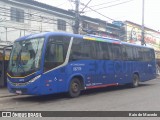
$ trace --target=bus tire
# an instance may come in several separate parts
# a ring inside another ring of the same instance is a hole
[[[73,98],[76,97],[78,97],[80,95],[81,91],[81,83],[79,79],[77,78],[73,78],[70,83],[69,88],[69,93],[68,91],[69,97]]]
[[[131,87],[134,88],[138,87],[139,85],[139,76],[136,74],[134,74],[133,77]]]

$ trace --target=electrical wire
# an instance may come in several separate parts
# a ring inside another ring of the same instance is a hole
[[[104,15],[99,12],[98,12],[95,10],[87,6],[87,8],[88,8],[98,14],[112,21],[116,21],[116,20],[111,18]],[[124,23],[124,25],[129,26],[131,25],[129,25]],[[84,6],[84,4],[82,3],[80,4]],[[141,30],[143,29],[141,28],[140,28]],[[132,1],[134,0],[129,0]]]
[[[49,22],[45,22],[41,20],[43,19],[41,18],[55,21],[57,21],[57,20],[50,18],[38,15],[32,14],[33,13],[28,13],[24,12],[24,14],[26,14],[28,18],[29,16],[27,15],[30,15],[31,19],[27,18],[29,19],[25,18],[27,20],[41,22],[46,23],[50,23]],[[87,6],[82,3],[80,3],[84,5],[82,6],[85,6],[98,14],[99,14],[104,17],[110,20],[115,21],[115,20],[102,14],[91,8]],[[10,9],[0,7],[1,9],[8,10],[9,11],[8,15],[9,13],[10,15]],[[70,23],[66,21],[66,23],[68,23],[71,27],[72,25],[72,23]],[[39,17],[34,19],[33,18],[33,17]],[[54,23],[52,24],[56,24],[58,23]],[[9,15],[8,17],[10,17]],[[24,17],[26,17],[25,15]],[[4,16],[5,16],[5,15],[4,14]],[[6,14],[6,16],[7,16],[7,15]],[[22,17],[22,19],[23,19],[23,18]],[[83,29],[83,28],[82,27],[82,29]]]
[[[62,3],[56,6],[58,6],[58,7],[63,5],[67,3],[65,2]]]
[[[39,15],[35,15],[35,13],[31,14],[33,13],[28,13],[24,12],[24,17],[28,17],[29,14],[31,17],[35,16],[40,18],[37,18],[40,20],[38,21],[36,20],[38,19],[34,20],[33,19],[32,17],[32,20],[35,21],[39,22],[43,22],[41,20],[43,19],[41,18],[50,20],[55,21],[59,21],[48,17],[47,17]],[[10,9],[0,7],[0,9],[8,10],[8,13],[7,11],[3,12],[0,13],[3,13],[10,14],[10,12],[11,14]],[[66,23],[70,25],[71,27],[72,25],[72,23],[70,23],[66,21]],[[3,16],[6,16],[4,15],[0,14]],[[27,19],[25,18],[27,20],[29,20],[29,18]],[[23,19],[23,18],[19,18],[22,19]],[[10,17],[9,15],[8,17]],[[26,15],[28,16],[25,16]],[[56,23],[55,22],[55,24],[56,24]]]
[[[24,16],[24,18],[20,18],[19,16],[19,19],[23,19],[26,20],[39,22],[43,23],[56,24],[57,26],[57,23],[43,22],[45,21],[41,19],[43,18],[44,19],[54,20],[52,21],[59,21],[51,18],[50,18],[38,15],[35,15],[31,13],[28,13],[24,12],[25,15]],[[12,17],[10,16],[11,12],[10,14],[10,9],[0,7],[1,8],[0,11],[1,9],[5,9],[5,11],[5,12],[1,12],[0,14],[1,16]],[[68,26],[73,27],[72,23],[66,21],[67,24],[69,24],[64,26]],[[10,15],[5,15],[1,13],[9,14]],[[31,18],[25,18],[25,17],[29,17],[29,14]],[[37,17],[39,18],[34,18],[33,20],[33,17]],[[79,27],[82,29],[83,29],[81,26]],[[8,9],[8,12],[6,12],[7,11]],[[16,19],[16,16],[15,17]]]
[[[120,0],[115,0],[113,1],[107,2],[95,5],[89,6],[90,7],[95,7],[103,5],[108,4],[119,1],[122,1]]]
[[[19,19],[23,19],[23,20],[36,21],[36,22],[40,22],[40,23],[54,24],[57,25],[57,23],[54,23],[54,22],[45,22],[45,21],[39,20],[39,21],[38,20],[28,19],[27,18],[20,18],[18,17]],[[11,17],[10,15],[2,15],[1,13],[0,14],[1,16]],[[70,25],[58,24],[58,25],[62,25],[62,26],[70,26]],[[16,18],[16,16],[14,18]],[[6,22],[5,20],[4,22]],[[13,16],[12,16],[13,17]]]
[[[93,10],[99,10],[112,7],[124,4],[135,0],[130,0],[128,1],[127,1],[115,4],[108,6],[95,9]],[[91,10],[87,11],[84,12],[90,12]]]
[[[73,6],[71,0],[68,0],[68,1],[70,4],[73,10]]]
[[[37,15],[36,16],[34,12],[33,14],[31,13],[27,13],[25,12],[23,13],[31,16],[35,16],[40,18],[39,19],[42,18],[52,20],[57,21],[57,20],[46,17]],[[87,6],[86,7],[90,9],[98,14],[99,14],[104,17],[110,20],[115,21],[115,20],[102,14]],[[10,9],[0,7],[0,8],[10,11]],[[66,21],[66,23],[68,23],[71,27],[72,25],[72,23],[70,23]],[[42,20],[38,21],[36,20],[38,19],[34,20],[32,21],[42,22]],[[85,6],[82,2],[81,4],[84,6]],[[24,15],[24,17],[25,17],[25,16]],[[27,17],[28,17],[29,16],[27,16]],[[33,19],[33,18],[32,17],[32,19]],[[28,20],[29,20],[29,19],[28,18]],[[56,24],[56,23],[55,22],[55,24]]]
[[[98,14],[110,20],[114,21],[115,20],[102,14],[91,8],[87,6],[85,7],[89,8],[92,12],[93,11]]]
[[[33,16],[31,17],[35,16],[40,18],[47,19],[55,21],[57,21],[57,20],[50,18],[42,16],[36,15],[34,14],[40,13],[42,12],[32,13],[26,13],[26,12],[23,14],[29,15]],[[39,21],[37,19],[35,20],[31,19],[33,20],[29,19],[24,18],[26,19],[22,18],[25,20],[35,21],[44,23],[54,24],[58,24],[56,23],[44,22],[43,20],[39,20]],[[102,14],[87,6],[86,7],[99,14],[103,16],[108,19],[113,20],[115,19],[113,19],[108,17]],[[4,10],[0,13],[4,13],[7,14],[6,10],[10,11],[10,9],[0,7],[2,9],[0,10]],[[0,14],[2,16],[3,16],[12,17],[9,15]],[[33,31],[39,31],[37,30],[30,30]],[[70,22],[69,25],[70,26],[72,26]],[[27,30],[25,29],[20,29],[23,30]],[[8,14],[10,14],[9,11]],[[83,27],[80,28],[83,29]],[[131,1],[133,0],[129,0]],[[68,26],[67,24],[66,26]],[[112,2],[113,2],[113,1],[112,0]],[[68,23],[68,22],[67,21],[67,23]],[[128,26],[129,26],[129,25],[128,24]],[[44,27],[44,26],[43,25],[43,27]],[[12,26],[12,28],[13,28],[13,27]],[[141,29],[141,28],[140,27],[140,29]],[[148,33],[147,32],[147,34],[148,34]],[[153,36],[153,35],[152,34],[152,36]],[[155,36],[154,35],[154,37],[155,37]],[[159,38],[159,37],[158,36],[158,38]]]
[[[89,4],[92,0],[89,0],[88,2],[81,11],[82,13],[85,9]]]

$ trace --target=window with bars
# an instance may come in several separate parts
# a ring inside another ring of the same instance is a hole
[[[24,10],[12,7],[11,6],[10,12],[11,16],[10,14],[11,18],[11,21],[19,22],[24,23]]]
[[[57,23],[58,30],[61,30],[66,31],[66,21],[61,19],[58,19],[58,25]]]

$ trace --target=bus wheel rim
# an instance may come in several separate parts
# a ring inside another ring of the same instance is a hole
[[[74,82],[72,85],[72,90],[75,94],[76,93],[79,91],[79,87],[78,83]]]
[[[138,84],[138,80],[135,76],[134,81],[134,85],[137,86]]]

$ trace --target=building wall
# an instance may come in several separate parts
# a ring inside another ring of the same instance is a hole
[[[156,52],[156,57],[159,61],[160,59],[160,33],[157,31],[147,28],[145,28],[144,36],[144,40],[146,44],[146,46],[148,46],[154,48]],[[141,39],[142,35],[141,34],[142,32],[141,27],[140,25],[129,22],[126,22],[126,28],[127,38],[127,42],[133,43],[141,45]]]
[[[50,6],[49,5],[49,9],[45,8],[42,7],[44,7],[42,3],[39,3],[42,5],[38,6],[29,4],[27,4],[27,1],[22,0],[22,2],[15,0],[10,1],[8,0],[0,0],[0,40],[3,41],[13,41],[22,36],[27,35],[32,33],[36,33],[50,31],[63,31],[73,33],[73,28],[75,18],[74,13],[57,8]],[[116,27],[116,26],[99,19],[87,17],[88,16],[81,16],[80,21],[80,34],[88,34],[82,30],[86,29],[90,31],[94,31],[97,32],[97,35],[102,35],[109,37],[117,38],[122,35],[118,33],[116,33],[121,31],[119,27]],[[11,18],[13,17],[11,10],[11,9],[16,8],[24,12],[23,20],[21,21],[15,21]],[[65,24],[66,29],[64,30],[60,30],[58,26],[59,25],[58,21],[59,19],[66,22],[66,26]],[[106,26],[107,24],[116,29],[111,30],[107,27]],[[37,2],[31,0],[31,2]],[[115,30],[119,29],[118,30],[118,31]]]
[[[10,12],[11,7],[15,7],[14,5],[3,3],[5,2],[0,1],[0,12],[1,14],[0,19],[1,17],[0,27],[1,29],[0,30],[1,40],[4,41],[12,41],[21,36],[24,35],[23,29],[29,29],[27,28],[31,25],[29,25],[29,21],[28,20],[24,20],[24,23],[17,22],[13,21],[11,21],[11,10]],[[20,6],[16,6],[17,8],[25,10],[25,12],[28,12],[28,9],[21,8]]]
[[[0,1],[0,40],[3,41],[13,41],[18,38],[22,36],[27,35],[33,33],[43,32],[48,31],[64,31],[72,33],[73,32],[72,28],[73,20],[72,18],[62,17],[58,15],[56,15],[50,12],[50,13],[46,11],[43,10],[43,11],[28,7],[21,6],[17,4],[11,4],[4,1]],[[24,11],[24,20],[23,22],[19,22],[11,20],[11,9],[12,7],[17,8],[23,11]],[[57,26],[58,24],[58,19],[62,19],[62,20],[66,21],[66,30],[59,30]]]

